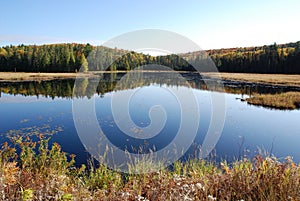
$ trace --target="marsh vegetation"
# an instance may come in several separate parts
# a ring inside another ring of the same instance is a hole
[[[147,174],[124,174],[109,169],[101,164],[96,167],[91,162],[89,166],[74,167],[76,155],[69,155],[62,151],[59,144],[48,145],[48,140],[40,136],[40,141],[34,142],[30,139],[13,138],[14,145],[10,146],[5,142],[0,150],[0,195],[2,200],[177,200],[181,198],[187,200],[300,200],[300,165],[295,164],[290,156],[283,160],[279,160],[274,157],[258,155],[251,159],[247,158],[229,163],[225,161],[219,163],[192,159],[184,163],[176,162],[171,169],[166,168],[159,171]],[[20,155],[15,151],[20,148]],[[142,163],[146,167],[150,164]]]
[[[300,107],[300,92],[285,92],[287,93],[269,94],[257,94],[250,98],[246,98],[246,101],[250,104],[256,105],[273,108],[282,109],[290,109],[288,110],[299,109]]]

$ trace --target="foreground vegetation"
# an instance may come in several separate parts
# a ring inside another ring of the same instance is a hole
[[[201,160],[190,160],[186,163],[176,162],[171,170],[167,169],[152,173],[140,175],[130,174],[122,174],[107,168],[101,165],[95,169],[92,164],[87,167],[83,164],[79,169],[74,166],[75,160],[74,155],[70,155],[70,160],[67,159],[67,154],[62,152],[58,143],[48,147],[48,140],[41,137],[37,144],[29,139],[14,138],[13,141],[15,146],[11,147],[5,142],[0,151],[0,200],[7,200],[300,200],[300,165],[296,165],[289,156],[283,163],[273,157],[264,158],[259,155],[252,160],[246,159],[229,164],[225,162],[218,164]],[[16,148],[20,148],[20,155],[16,154]]]
[[[254,95],[253,97],[245,99],[250,104],[256,105],[260,105],[266,107],[281,109],[299,109],[300,107],[300,92],[285,92],[287,93],[271,94],[266,94]]]

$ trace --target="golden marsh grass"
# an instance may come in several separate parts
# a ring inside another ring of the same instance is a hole
[[[245,100],[250,104],[256,105],[260,105],[266,107],[281,109],[291,109],[289,110],[295,109],[299,109],[300,107],[300,92],[285,92],[287,93],[271,94],[265,94],[255,95],[252,97]]]

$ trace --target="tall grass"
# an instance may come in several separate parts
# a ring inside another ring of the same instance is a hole
[[[246,99],[247,102],[254,105],[259,105],[272,108],[285,109],[299,109],[300,107],[300,92],[285,92],[287,93],[272,94],[268,94],[254,95],[253,97],[249,98]]]
[[[55,143],[48,147],[48,139],[41,138],[37,143],[28,138],[24,139],[14,139],[14,146],[4,143],[0,151],[0,200],[7,200],[300,200],[300,166],[294,163],[289,156],[282,162],[273,157],[264,158],[259,155],[252,159],[245,159],[228,164],[226,161],[215,163],[202,160],[191,159],[184,163],[180,162],[174,162],[172,170],[165,168],[153,173],[145,174],[123,174],[110,169],[100,164],[96,169],[93,164],[87,166],[75,167],[75,156],[71,154],[71,159],[67,160],[67,154],[62,151],[59,145]],[[15,151],[18,146],[21,150],[19,154]],[[150,164],[144,164],[147,168]]]

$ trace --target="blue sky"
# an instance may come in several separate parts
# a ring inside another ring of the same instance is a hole
[[[299,24],[300,14],[300,0],[290,0],[254,0],[250,1],[234,0],[223,1],[209,0],[180,1],[174,0],[154,0],[150,1],[136,0],[110,0],[105,1],[95,0],[80,1],[72,0],[9,0],[1,1],[0,24],[0,46],[12,44],[37,44],[69,42],[91,43],[96,45],[100,44],[113,37],[129,31],[152,28],[169,30],[183,35],[194,41],[204,49],[250,46],[278,43],[294,42],[300,40],[300,28]]]

